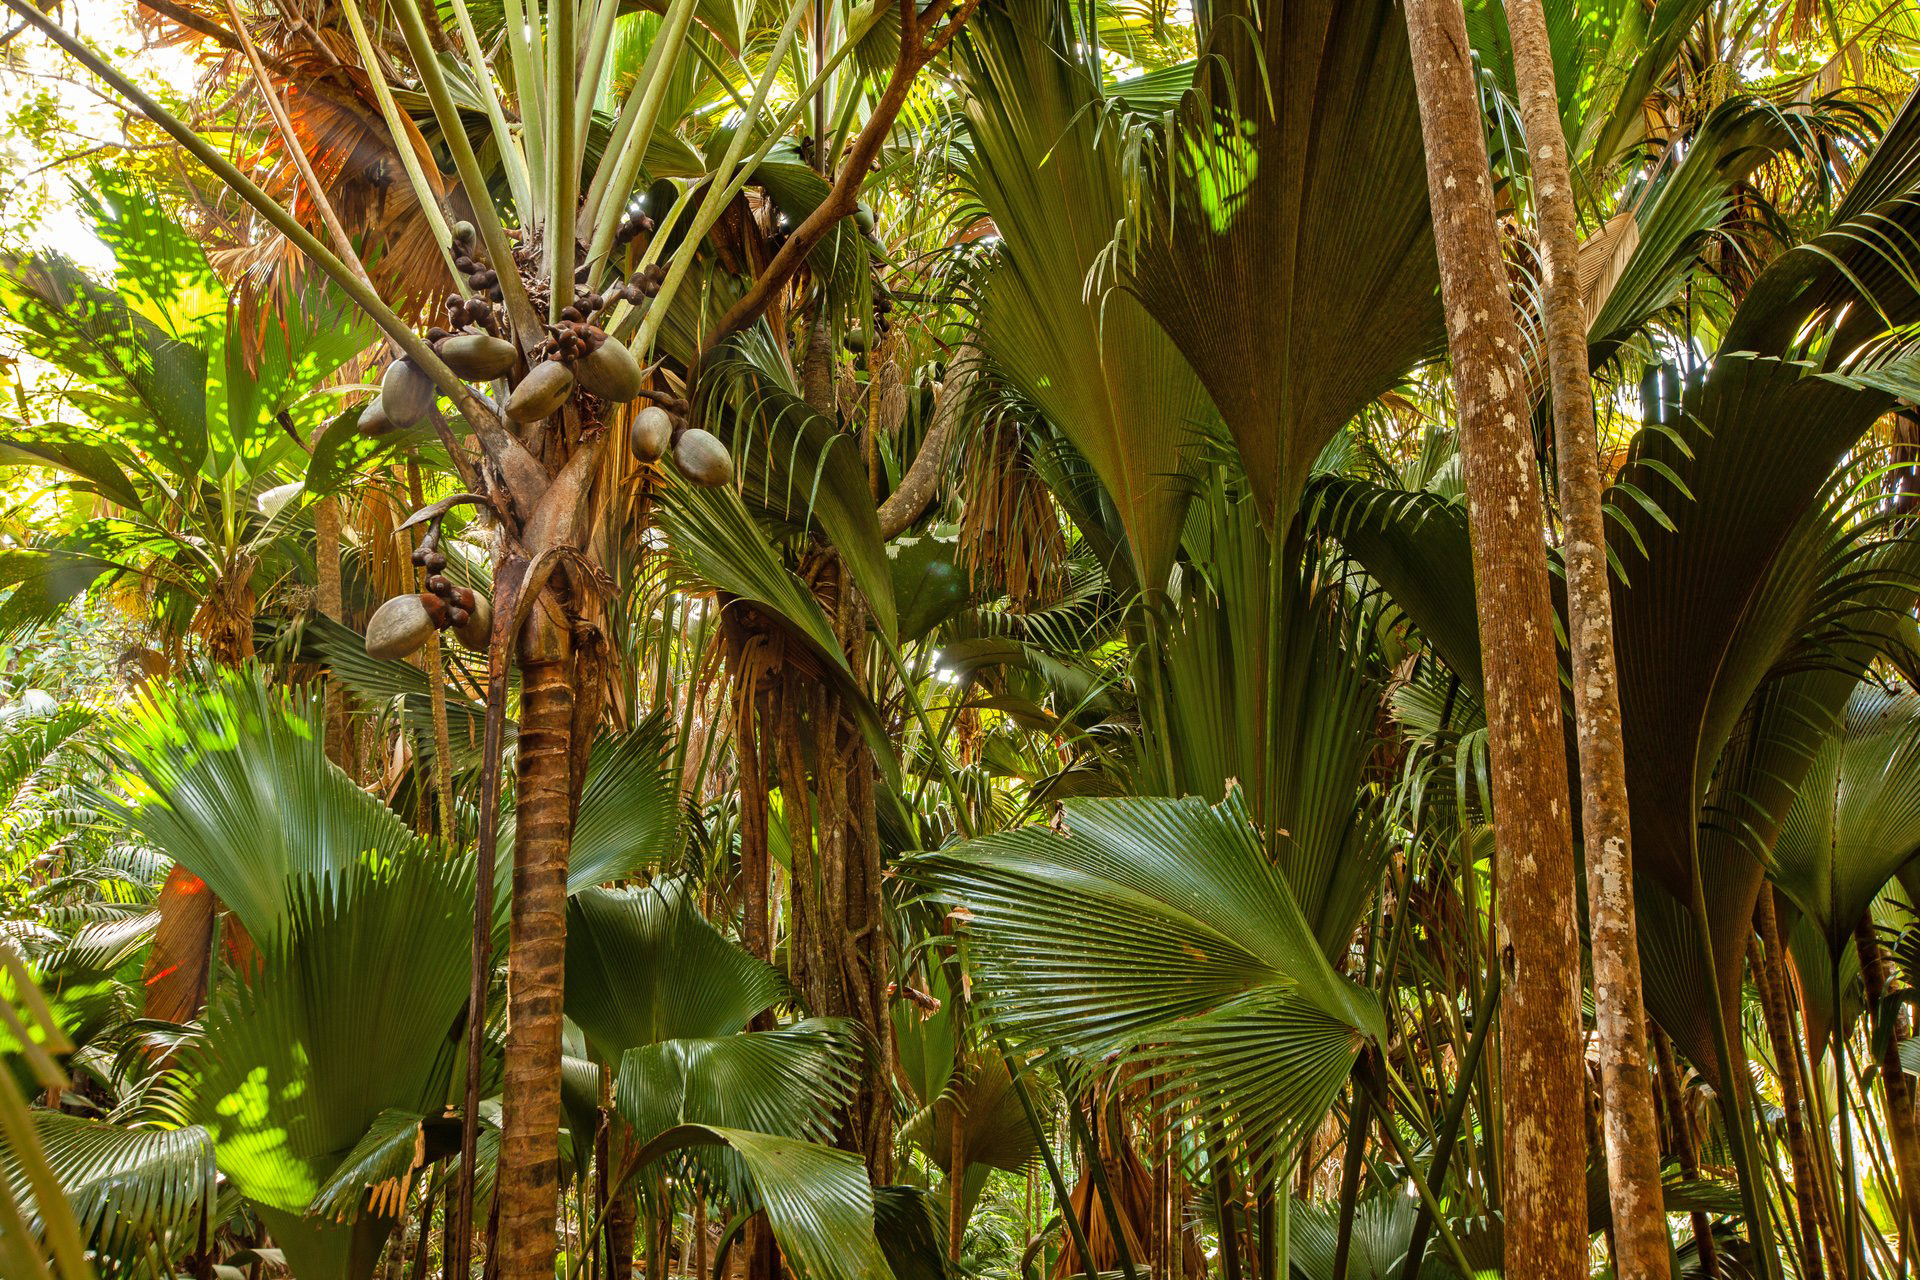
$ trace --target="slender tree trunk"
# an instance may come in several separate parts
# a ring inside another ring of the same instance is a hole
[[[1653,1025],[1651,1035],[1659,1070],[1659,1078],[1671,1127],[1672,1147],[1683,1178],[1689,1182],[1698,1181],[1699,1173],[1691,1123],[1684,1102],[1684,1093],[1670,1042],[1663,1031]],[[1710,1280],[1718,1275],[1717,1250],[1712,1239],[1710,1222],[1704,1212],[1696,1210],[1691,1213],[1691,1226],[1700,1263],[1701,1274]]]
[[[341,540],[342,524],[338,498],[328,497],[316,501],[312,509],[315,532],[316,606],[321,615],[337,623],[343,619],[343,594],[341,560]],[[338,680],[330,678],[324,682],[324,716],[326,753],[332,762],[357,778],[345,690]]]
[[[1544,268],[1546,345],[1550,367],[1569,623],[1593,980],[1616,1268],[1620,1280],[1667,1280],[1670,1251],[1658,1165],[1658,1143],[1644,1029],[1645,1023],[1633,887],[1632,855],[1597,434],[1592,406],[1585,309],[1578,285],[1579,239],[1570,168],[1560,114],[1549,33],[1540,0],[1506,0],[1522,123],[1525,130]]]
[[[560,1070],[567,872],[573,817],[571,742],[575,699],[564,635],[529,649],[556,649],[522,661],[522,702],[516,773],[517,814],[508,983],[508,1021],[503,1084],[503,1126],[497,1199],[499,1206],[498,1274],[505,1280],[550,1280],[556,1249],[555,1225],[559,1175]],[[538,604],[529,631],[543,625]]]
[[[1540,490],[1523,386],[1519,335],[1512,314],[1491,197],[1488,163],[1461,0],[1409,0],[1406,8],[1460,423],[1486,688],[1498,879],[1498,923],[1504,991],[1501,1041],[1502,1077],[1524,1085],[1510,1092],[1505,1113],[1503,1202],[1507,1272],[1546,1280],[1583,1280],[1587,1273],[1579,942],[1563,727]]]
[[[1771,886],[1762,888],[1756,911],[1760,950],[1752,961],[1780,1083],[1796,1197],[1796,1207],[1802,1242],[1802,1265],[1809,1280],[1823,1280],[1825,1263],[1843,1274],[1844,1260],[1832,1245],[1832,1222],[1814,1164],[1807,1128],[1798,1050],[1793,1033],[1787,996],[1786,977]]]
[[[1920,1130],[1916,1126],[1914,1090],[1898,1055],[1901,1036],[1897,1029],[1881,1038],[1886,1043],[1878,1062],[1888,1121],[1888,1136],[1898,1174],[1903,1254],[1913,1254],[1916,1241],[1920,1241]],[[1883,952],[1869,914],[1856,925],[1855,936],[1868,1009],[1877,1024],[1892,967]],[[1895,1009],[1886,1015],[1899,1020],[1901,1013]]]

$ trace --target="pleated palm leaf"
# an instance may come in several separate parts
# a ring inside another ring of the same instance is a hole
[[[397,859],[427,857],[427,843],[326,758],[322,709],[317,698],[271,690],[258,667],[216,674],[208,683],[162,692],[142,706],[118,732],[113,743],[121,767],[99,797],[103,810],[203,881],[246,931],[259,939],[281,932],[294,903],[290,886],[335,878],[357,868],[372,851]]]
[[[1073,53],[1066,6],[1053,2],[979,13],[964,40],[959,63],[967,123],[966,181],[1000,236],[984,287],[979,339],[1003,377],[1051,421],[1093,468],[1125,530],[1137,581],[1149,593],[1163,589],[1179,537],[1180,520],[1215,413],[1193,369],[1139,301],[1122,291],[1103,293],[1088,283],[1127,210],[1128,181],[1118,128],[1102,128],[1102,92]]]
[[[1206,485],[1190,510],[1181,591],[1157,648],[1160,688],[1142,699],[1141,770],[1154,790],[1177,795],[1220,796],[1237,781],[1297,902],[1329,958],[1344,950],[1375,888],[1386,842],[1368,801],[1365,772],[1373,750],[1380,683],[1368,669],[1367,628],[1341,608],[1334,592],[1314,585],[1309,549],[1296,521],[1284,538],[1270,538],[1245,490],[1217,479]]]
[[[1192,91],[1160,129],[1135,198],[1141,203],[1122,255],[1127,287],[1196,370],[1225,422],[1270,528],[1285,528],[1319,451],[1339,429],[1419,362],[1445,349],[1418,113],[1401,9],[1388,2],[1234,0],[1213,6],[1210,43],[1200,60]]]
[[[218,1167],[265,1219],[304,1276],[367,1275],[398,1210],[391,1190],[369,1202],[367,1185],[333,1186],[340,1165],[383,1170],[379,1182],[410,1174],[425,1117],[437,1116],[450,1099],[458,1053],[457,1024],[466,1001],[471,860],[442,857],[325,758],[318,702],[269,690],[257,669],[242,669],[150,701],[124,726],[114,746],[124,768],[104,800],[135,834],[172,855],[219,896],[256,945],[261,967],[252,980],[221,991],[209,1011],[204,1039],[188,1053],[188,1110],[213,1136]],[[403,1145],[407,1159],[399,1174],[361,1148],[383,1115],[388,1149]]]
[[[1629,512],[1612,549],[1625,568],[1615,588],[1619,682],[1638,877],[1659,887],[1684,916],[1712,903],[1711,938],[1690,929],[1697,964],[1710,946],[1724,1013],[1730,1026],[1761,865],[1736,842],[1702,837],[1701,819],[1716,768],[1757,691],[1832,606],[1816,600],[1823,588],[1865,590],[1836,509],[1823,501],[1835,457],[1854,444],[1890,401],[1873,386],[1776,360],[1722,356],[1701,384],[1687,389],[1678,431],[1645,430],[1614,488],[1613,506]],[[1677,948],[1648,965],[1648,972],[1669,975],[1688,1012],[1667,1002],[1661,981],[1649,983],[1648,1006],[1712,1075],[1711,1025],[1674,963],[1685,952]],[[1649,497],[1650,508],[1631,507],[1620,495],[1628,486]],[[1664,929],[1642,926],[1652,962]]]
[[[30,1120],[41,1152],[79,1231],[103,1274],[128,1274],[147,1263],[150,1249],[162,1257],[180,1256],[196,1247],[202,1232],[225,1218],[211,1137],[205,1127],[135,1128],[55,1112],[35,1111]],[[22,1190],[31,1185],[23,1166],[24,1150],[0,1141],[0,1181]],[[39,1201],[22,1198],[27,1212],[23,1227],[28,1238],[46,1238]]]
[[[1052,822],[979,838],[914,860],[904,873],[951,915],[983,1017],[1008,1035],[1091,1071],[1116,1054],[1164,1078],[1158,1102],[1185,1108],[1201,1129],[1223,1135],[1225,1151],[1241,1152],[1256,1169],[1270,1172],[1324,1116],[1365,1044],[1385,1039],[1385,1020],[1371,995],[1339,976],[1236,791],[1215,807],[1195,798],[1068,801]]]
[[[1920,696],[1867,682],[1855,688],[1842,723],[1820,748],[1773,844],[1768,877],[1817,930],[1832,965],[1851,944],[1857,926],[1885,885],[1920,852]]]
[[[785,996],[785,984],[773,969],[721,934],[699,911],[695,887],[682,880],[620,890],[590,889],[574,894],[569,905],[566,1007],[602,1070],[614,1070],[614,1104],[637,1151],[624,1170],[631,1176],[659,1160],[672,1159],[740,1208],[765,1208],[784,1250],[811,1275],[876,1276],[872,1192],[859,1159],[815,1145],[831,1138],[835,1112],[853,1096],[863,1053],[853,1028],[841,1021],[812,1018],[751,1032],[747,1025]]]
[[[190,1057],[196,1075],[195,1114],[213,1135],[219,1167],[266,1223],[302,1280],[368,1278],[405,1201],[406,1179],[451,1143],[428,1155],[425,1123],[457,1099],[458,1027],[467,999],[472,859],[428,857],[374,848],[361,851],[357,865],[325,878],[297,875],[282,883],[289,904],[282,927],[259,939],[261,972],[226,993],[209,1011],[204,1047]]]

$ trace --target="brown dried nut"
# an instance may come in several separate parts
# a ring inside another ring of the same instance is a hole
[[[463,645],[472,650],[484,652],[488,647],[492,624],[492,612],[490,600],[485,596],[469,592],[471,603],[463,602],[462,606],[468,614],[467,619],[454,625],[453,632]]]
[[[439,347],[439,355],[455,373],[464,378],[480,381],[490,381],[511,371],[517,357],[517,348],[509,341],[492,335],[462,333],[446,339]]]
[[[670,446],[673,429],[673,418],[667,411],[657,405],[648,405],[635,414],[629,428],[629,443],[631,452],[638,461],[645,463],[655,463],[664,456]]]
[[[421,648],[436,627],[426,602],[430,600],[439,605],[437,598],[413,594],[395,596],[383,603],[369,620],[364,637],[368,656],[383,660],[403,660]]]
[[[425,585],[427,591],[444,600],[451,600],[452,583],[443,574],[433,573],[428,576]]]
[[[391,362],[383,373],[380,397],[387,417],[393,424],[404,428],[414,426],[425,417],[437,397],[437,389],[431,379],[407,358],[401,357]]]
[[[506,405],[507,417],[518,423],[530,423],[544,419],[560,408],[573,392],[575,375],[566,365],[551,360],[536,365],[514,390]]]
[[[733,465],[731,457],[725,446],[712,434],[700,428],[691,428],[681,433],[673,448],[675,464],[683,475],[694,484],[704,487],[718,487],[730,483],[733,478]]]
[[[392,430],[395,424],[389,418],[383,405],[381,395],[376,395],[362,406],[357,422],[357,428],[362,435],[373,437],[381,436]]]
[[[599,344],[577,365],[577,375],[581,384],[591,393],[605,400],[623,402],[634,399],[641,388],[644,376],[639,363],[624,344],[612,336],[593,330]]]

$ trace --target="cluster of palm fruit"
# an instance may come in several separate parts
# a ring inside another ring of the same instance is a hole
[[[485,651],[492,626],[492,606],[487,598],[446,578],[447,557],[438,550],[442,522],[435,518],[412,557],[413,565],[426,570],[425,591],[395,596],[381,605],[369,620],[365,635],[367,653],[381,660],[403,660],[419,650],[436,630],[451,630],[468,649]]]
[[[528,369],[510,388],[502,409],[509,422],[523,426],[549,419],[581,391],[608,405],[647,399],[628,425],[629,449],[641,463],[655,464],[671,450],[678,471],[688,482],[705,487],[725,486],[733,479],[733,461],[724,444],[712,433],[690,425],[687,401],[645,386],[652,369],[643,369],[624,343],[602,326],[606,314],[620,301],[637,307],[659,296],[667,272],[655,263],[599,292],[586,287],[584,266],[575,273],[572,298],[528,355]],[[463,221],[453,227],[450,257],[472,293],[446,298],[446,327],[430,327],[424,335],[436,354],[460,379],[483,383],[512,377],[521,349],[506,335],[499,274],[478,255],[475,228]],[[427,571],[426,590],[390,598],[376,610],[366,629],[366,651],[375,658],[402,659],[418,651],[435,630],[450,629],[470,648],[484,649],[491,626],[491,608],[486,598],[445,578],[446,557],[438,550],[441,523],[437,515],[413,562]],[[359,429],[370,436],[413,427],[434,411],[440,388],[413,360],[400,355],[384,369],[378,393],[360,409]],[[514,268],[526,283],[529,302],[544,310],[551,304],[548,285],[537,277],[540,254],[528,245],[514,250]],[[622,246],[653,230],[652,220],[636,213],[622,224],[618,237]],[[598,421],[589,400],[587,423]]]
[[[653,263],[605,291],[588,290],[576,275],[573,298],[548,329],[548,338],[533,350],[528,371],[513,386],[503,407],[506,418],[524,426],[552,416],[580,390],[608,403],[624,403],[645,396],[656,402],[637,413],[628,431],[633,456],[645,463],[656,463],[671,450],[678,470],[692,483],[712,487],[731,482],[733,463],[723,443],[711,433],[688,424],[686,402],[645,389],[648,373],[622,342],[597,323],[618,301],[639,305],[659,295],[667,270]],[[463,221],[453,228],[451,254],[474,294],[446,299],[447,327],[430,327],[425,337],[448,367],[461,378],[485,383],[510,375],[518,360],[518,348],[503,333],[499,276],[478,256],[474,227]],[[417,425],[433,410],[439,392],[432,379],[403,355],[386,366],[379,393],[360,410],[360,431],[375,436]],[[652,219],[637,213],[622,223],[618,237],[623,244],[652,231]],[[516,269],[529,272],[539,260],[536,251],[516,250]],[[529,281],[529,300],[544,306],[548,297],[545,283]]]

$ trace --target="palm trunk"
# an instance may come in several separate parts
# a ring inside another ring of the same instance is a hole
[[[1899,1184],[1899,1216],[1904,1254],[1912,1255],[1920,1235],[1920,1130],[1916,1126],[1914,1090],[1899,1056],[1900,1033],[1895,1032],[1874,1037],[1885,1044],[1878,1060],[1887,1116],[1888,1135]],[[1869,914],[1856,925],[1855,934],[1868,1010],[1878,1021],[1891,967],[1885,956]],[[1899,1010],[1891,1010],[1885,1016],[1900,1018]]]
[[[561,1124],[560,1071],[567,870],[573,823],[571,742],[574,718],[573,664],[566,656],[542,653],[539,661],[523,661],[521,714],[516,771],[517,818],[508,975],[508,1022],[503,1081],[503,1129],[500,1149],[498,1271],[503,1280],[549,1280],[553,1271],[559,1167],[558,1130]]]
[[[1684,1093],[1670,1042],[1663,1031],[1653,1025],[1651,1033],[1659,1070],[1659,1078],[1670,1123],[1673,1150],[1683,1178],[1691,1183],[1700,1180],[1691,1124],[1684,1102]],[[1701,1275],[1711,1280],[1718,1275],[1717,1251],[1711,1232],[1711,1225],[1704,1211],[1694,1210],[1691,1215],[1691,1227],[1695,1240]]]
[[[1802,1243],[1802,1266],[1809,1280],[1824,1280],[1823,1262],[1836,1268],[1836,1275],[1844,1272],[1844,1261],[1832,1246],[1832,1223],[1813,1162],[1812,1149],[1807,1130],[1798,1048],[1793,1033],[1787,997],[1786,978],[1771,887],[1763,887],[1756,911],[1760,947],[1751,964],[1762,1001],[1770,1044],[1775,1058],[1785,1114],[1789,1151],[1795,1188],[1796,1212]]]
[[[1507,1273],[1549,1280],[1582,1280],[1587,1275],[1579,948],[1564,738],[1539,484],[1523,386],[1518,329],[1514,323],[1491,197],[1490,177],[1464,16],[1459,0],[1408,0],[1406,15],[1424,140],[1444,309],[1447,317],[1473,548],[1496,830],[1500,951],[1506,1006],[1502,1011],[1501,1064],[1503,1078],[1525,1084],[1506,1099],[1503,1201]]]
[[[1623,1280],[1667,1280],[1670,1250],[1660,1181],[1633,892],[1632,856],[1601,478],[1591,392],[1584,304],[1579,292],[1577,219],[1547,25],[1540,0],[1506,0],[1521,116],[1527,139],[1534,207],[1544,257],[1546,346],[1550,365],[1564,553],[1594,994],[1616,1273]]]

